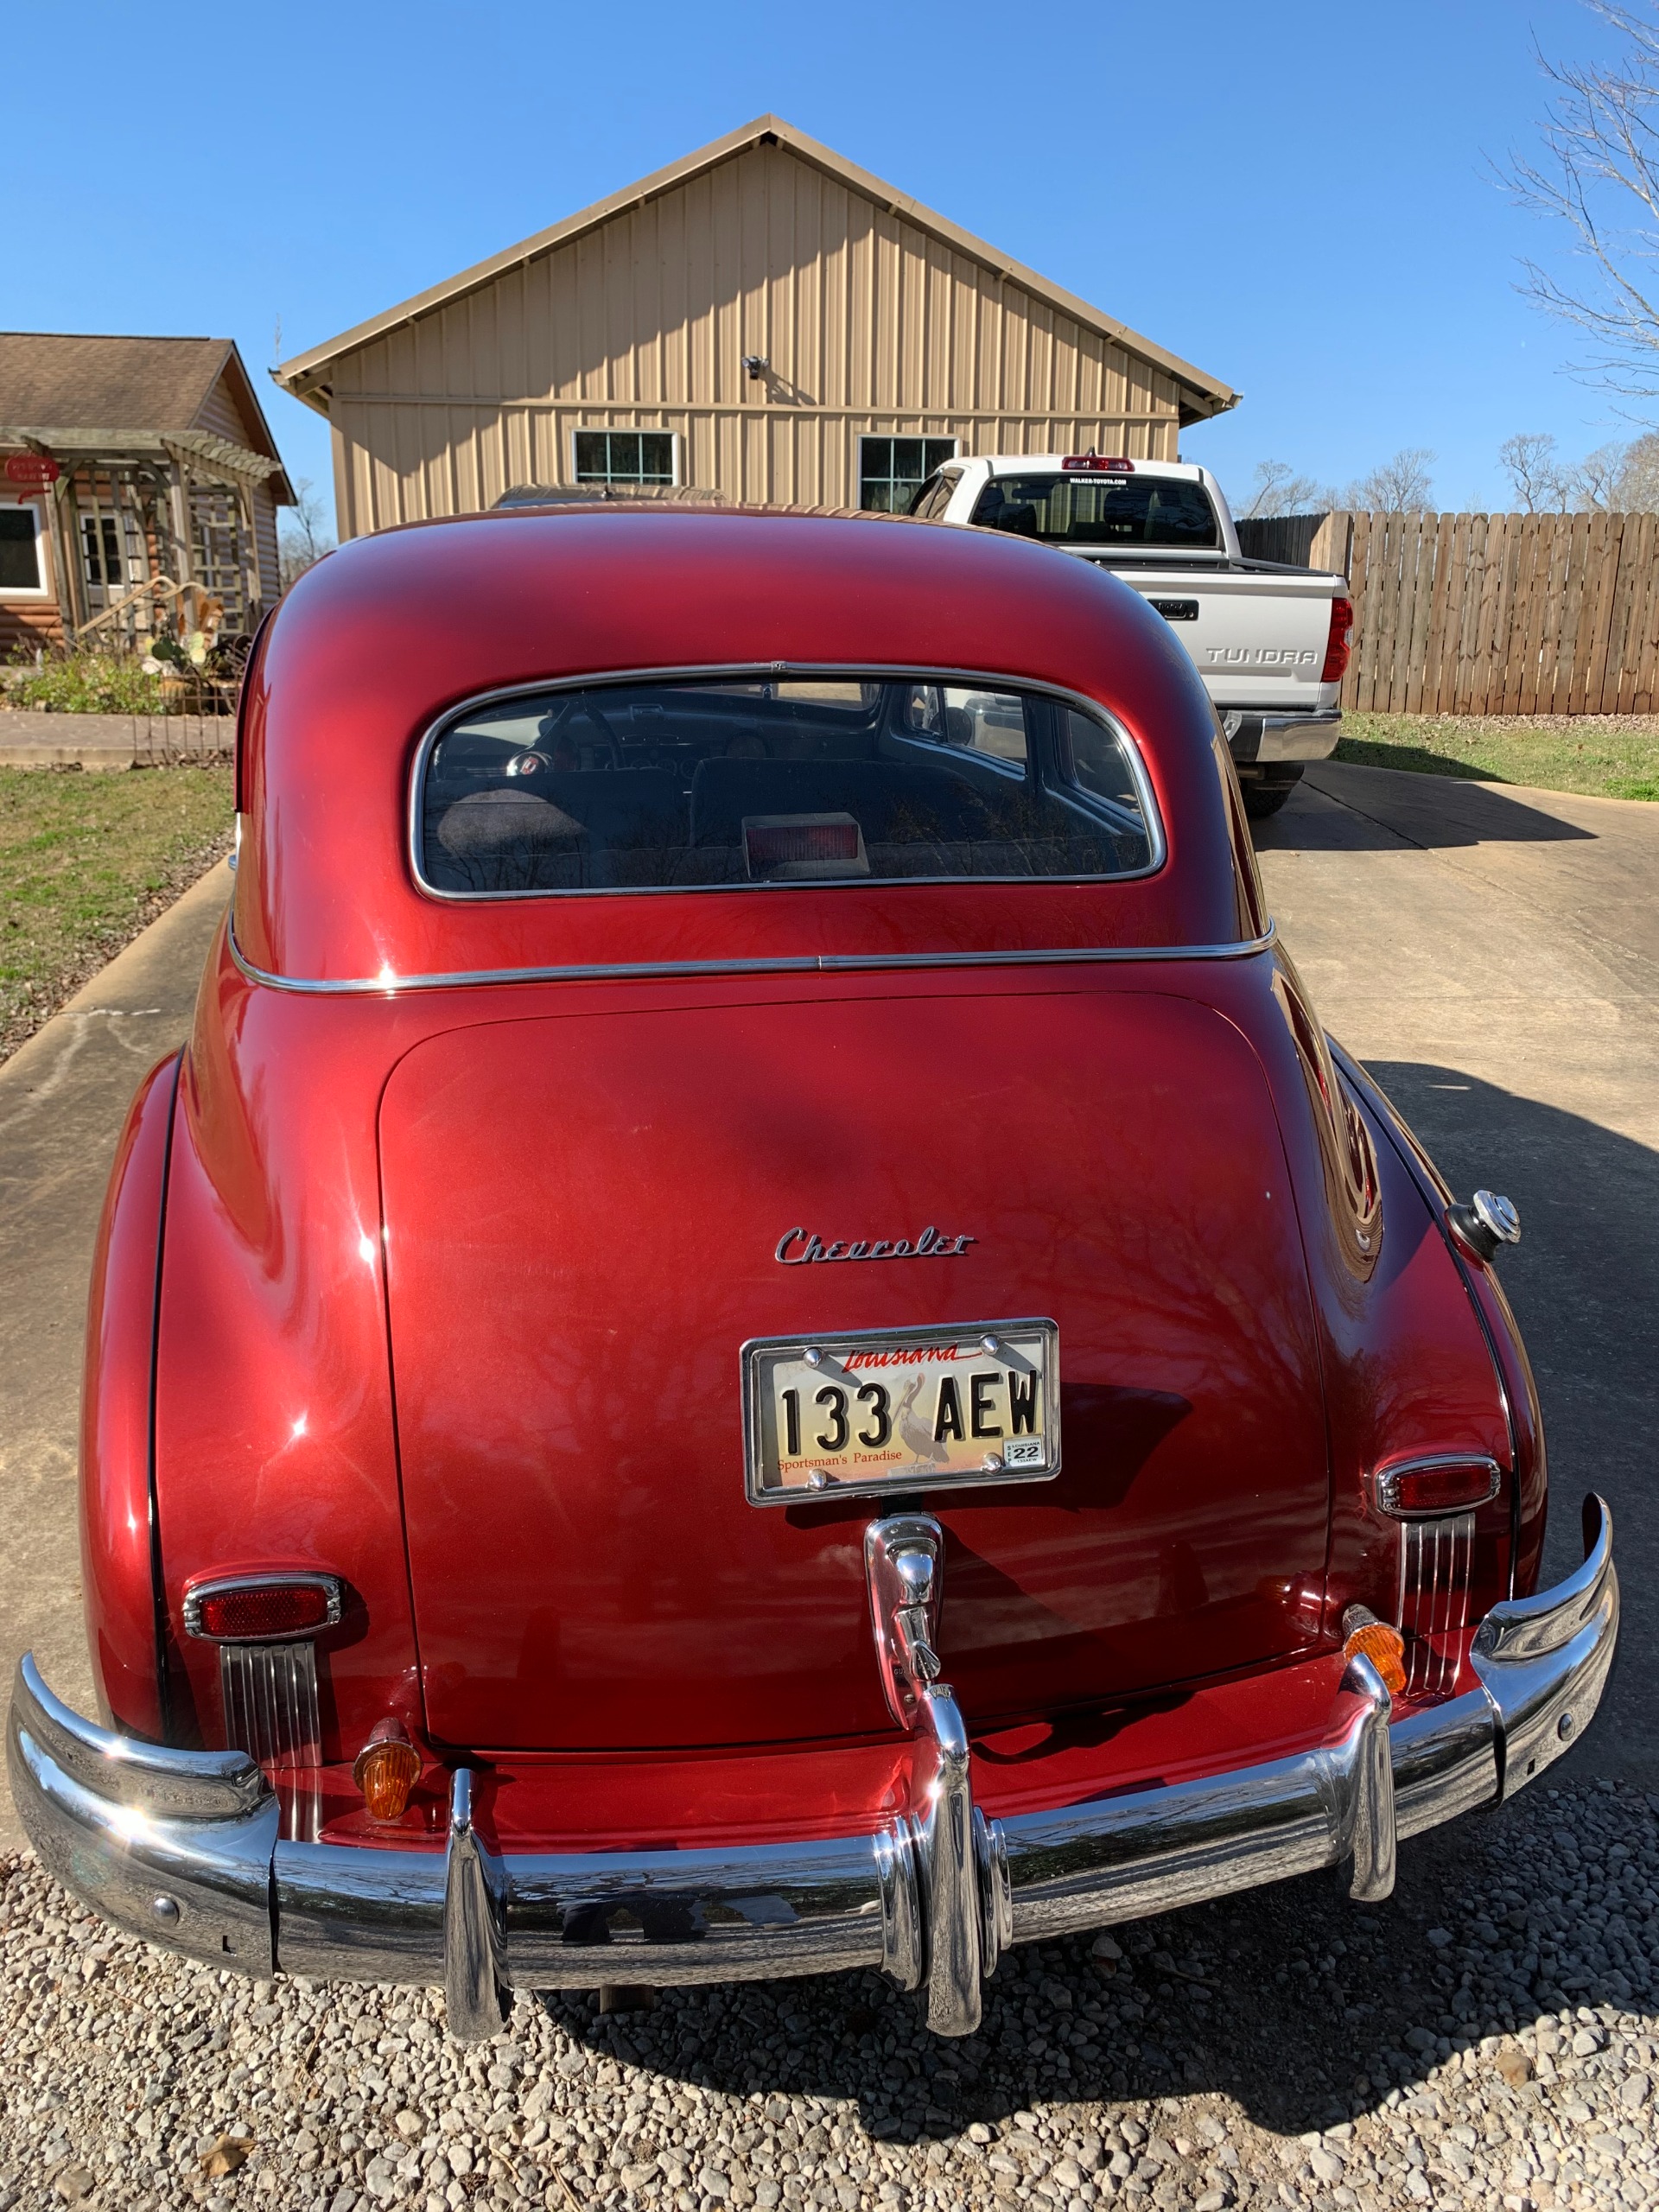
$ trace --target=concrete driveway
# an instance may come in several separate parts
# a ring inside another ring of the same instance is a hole
[[[1512,1196],[1522,1216],[1523,1242],[1499,1264],[1535,1369],[1545,1418],[1554,1500],[1544,1571],[1553,1580],[1581,1557],[1577,1505],[1586,1489],[1599,1489],[1612,1506],[1624,1600],[1620,1656],[1597,1727],[1561,1770],[1614,1775],[1659,1789],[1659,1704],[1650,1688],[1659,1635],[1659,808],[1324,763],[1257,838],[1271,906],[1326,1027],[1370,1069],[1461,1194],[1482,1184]]]
[[[1272,906],[1327,1026],[1377,1074],[1460,1192],[1483,1182],[1511,1194],[1523,1215],[1524,1242],[1502,1265],[1539,1374],[1557,1500],[1546,1564],[1552,1576],[1575,1564],[1578,1496],[1593,1484],[1613,1505],[1625,1603],[1623,1654],[1601,1719],[1573,1762],[1659,1789],[1659,1707],[1646,1688],[1659,1639],[1659,1506],[1653,1481],[1659,1420],[1659,809],[1325,764],[1259,836]],[[77,1392],[86,1278],[105,1179],[130,1096],[144,1070],[185,1033],[200,968],[230,880],[219,868],[158,923],[0,1072],[0,1665],[31,1645],[60,1691],[89,1711],[90,1682],[81,1633],[73,1490]],[[9,1807],[0,1802],[0,1848],[17,1839]]]
[[[143,1073],[185,1036],[209,942],[229,894],[230,870],[219,865],[77,995],[64,1011],[0,1067],[0,1659],[6,1699],[18,1654],[33,1647],[54,1687],[85,1713],[95,1711],[82,1623],[75,1494],[78,1407],[87,1284],[105,1181],[128,1105]],[[21,1841],[7,1796],[0,1793],[0,1849]]]

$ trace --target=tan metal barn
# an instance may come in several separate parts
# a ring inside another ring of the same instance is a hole
[[[1087,450],[1173,460],[1181,427],[1236,405],[1236,392],[769,115],[632,186],[286,363],[273,372],[285,388],[331,420],[340,536],[489,506],[512,486],[704,487],[741,501],[904,507],[920,480],[953,452]]]

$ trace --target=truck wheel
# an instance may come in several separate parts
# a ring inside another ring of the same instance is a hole
[[[1252,819],[1264,819],[1275,814],[1283,808],[1301,779],[1302,770],[1299,767],[1288,774],[1281,773],[1270,780],[1262,777],[1252,778],[1241,785],[1246,815]]]

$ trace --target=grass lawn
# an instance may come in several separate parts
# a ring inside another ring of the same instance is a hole
[[[1637,800],[1659,801],[1659,716],[1436,718],[1347,711],[1335,760],[1427,773],[1489,780],[1561,791]]]
[[[229,849],[232,826],[232,772],[220,766],[97,772],[0,768],[0,1058],[9,1053],[147,923]]]

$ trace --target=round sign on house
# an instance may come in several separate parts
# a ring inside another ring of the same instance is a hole
[[[59,465],[51,456],[30,453],[11,454],[7,458],[4,467],[5,479],[13,485],[27,487],[41,488],[55,481],[60,474]]]

